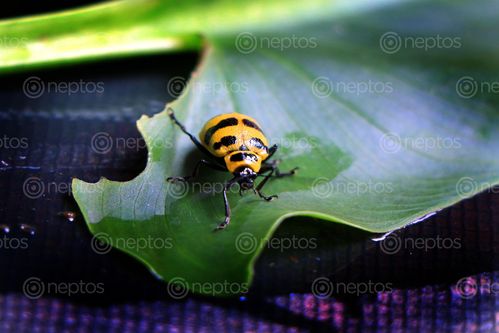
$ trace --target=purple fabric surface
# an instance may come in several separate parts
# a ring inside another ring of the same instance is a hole
[[[370,296],[362,296],[358,316],[352,316],[344,303],[334,298],[320,299],[311,294],[295,294],[266,298],[265,303],[277,306],[314,323],[308,325],[306,320],[296,324],[285,323],[276,315],[267,318],[249,313],[248,309],[255,305],[250,300],[240,301],[236,308],[205,299],[189,299],[181,301],[163,301],[117,304],[106,306],[88,306],[57,298],[44,298],[37,300],[30,300],[20,294],[9,294],[0,296],[0,330],[7,333],[14,332],[140,332],[296,332],[321,331],[358,332],[363,331],[392,332],[494,332],[499,322],[498,306],[499,300],[489,288],[492,282],[498,283],[499,273],[493,274],[481,274],[470,278],[469,284],[475,283],[476,289],[465,297],[456,290],[456,286],[427,286],[416,289],[396,289],[391,292],[383,292]]]

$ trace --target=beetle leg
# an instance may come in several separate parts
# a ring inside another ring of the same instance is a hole
[[[175,125],[176,125],[187,135],[188,135],[192,142],[195,144],[197,148],[205,154],[211,157],[213,157],[211,153],[201,144],[195,136],[188,132],[184,125],[178,121],[174,113],[174,110],[170,107],[168,107],[167,110],[168,115]]]
[[[274,145],[270,147],[268,151],[268,155],[266,159],[267,160],[269,159],[274,155],[278,148],[277,144],[274,144]]]
[[[268,172],[270,169],[270,173],[264,176],[264,178],[258,185],[254,190],[256,194],[258,194],[260,198],[262,198],[267,201],[269,201],[273,199],[279,197],[276,195],[266,196],[261,193],[262,189],[270,178],[280,178],[293,175],[295,174],[298,167],[293,168],[289,172],[281,173],[277,167],[277,163],[272,163],[268,165],[268,169],[262,172]],[[278,161],[274,161],[272,162],[276,162]],[[274,174],[275,171],[275,176]]]
[[[237,181],[237,177],[235,177],[230,180],[224,185],[223,194],[224,205],[225,211],[225,217],[224,222],[220,223],[215,230],[220,230],[225,229],[225,228],[230,222],[231,215],[231,211],[229,203],[227,196],[227,192],[230,187]]]
[[[266,172],[276,169],[277,165],[279,164],[280,160],[275,160],[267,162],[267,159],[262,165],[259,174],[260,175]]]
[[[278,168],[274,169],[276,170],[276,174],[275,176],[276,178],[280,178],[288,176],[294,175],[299,168],[300,167],[296,167],[287,172],[281,173]]]
[[[265,172],[269,170],[275,170],[276,175],[272,177],[279,178],[294,175],[299,168],[297,167],[296,167],[292,169],[288,172],[282,173],[280,172],[277,166],[280,162],[280,160],[274,160],[269,162],[265,165],[263,167],[263,172]],[[269,160],[274,154],[277,150],[278,146],[275,144],[269,148],[269,154],[265,161]]]
[[[265,196],[261,191],[255,190],[255,191],[258,195],[258,196],[266,201],[270,201],[276,198],[278,198],[278,195]]]
[[[254,190],[256,194],[258,194],[260,198],[262,198],[267,201],[271,201],[273,199],[279,197],[276,195],[266,196],[262,193],[261,192],[262,189],[267,182],[272,176],[275,170],[275,168],[274,166],[271,170],[270,168],[270,173],[267,175],[265,177],[258,185]]]

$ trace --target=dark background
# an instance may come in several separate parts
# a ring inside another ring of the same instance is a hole
[[[371,240],[375,235],[321,221],[304,224],[298,219],[288,220],[277,232],[276,237],[297,236],[317,239],[318,248],[306,250],[266,250],[257,263],[254,286],[246,297],[221,299],[191,295],[179,301],[169,298],[165,286],[137,261],[116,250],[102,256],[90,250],[91,236],[67,187],[73,177],[94,182],[102,176],[115,180],[129,180],[141,172],[145,165],[147,152],[143,149],[118,147],[105,155],[91,151],[91,140],[96,133],[106,132],[112,137],[140,137],[134,122],[143,114],[152,115],[162,110],[166,102],[172,100],[167,88],[168,80],[176,75],[187,78],[198,62],[198,54],[180,54],[106,61],[0,76],[0,137],[27,139],[28,147],[0,148],[0,235],[4,244],[15,239],[25,239],[28,248],[0,248],[0,332],[87,332],[269,331],[283,332],[308,331],[404,331],[493,332],[499,320],[499,297],[486,286],[499,283],[497,256],[499,249],[499,191],[483,193],[441,212],[422,223],[397,231],[395,235],[401,239],[458,239],[461,246],[448,249],[427,249],[403,248],[394,255],[383,254],[378,243]],[[70,295],[48,292],[36,301],[23,296],[23,282],[32,276],[47,282],[91,282],[104,284],[104,293]],[[103,93],[69,95],[50,91],[33,100],[23,93],[23,82],[33,75],[47,82],[103,82]],[[315,298],[310,291],[316,277],[326,277],[335,282],[372,283],[390,283],[394,291],[358,295],[335,293],[327,299]],[[10,17],[77,6],[89,1],[55,2],[46,3],[22,1],[2,10],[1,17]],[[475,296],[465,300],[453,289],[458,280],[469,275],[478,289]],[[41,198],[32,199],[25,195],[22,185],[31,177],[36,177],[46,187]],[[73,223],[58,214],[63,211],[74,211],[78,215]]]

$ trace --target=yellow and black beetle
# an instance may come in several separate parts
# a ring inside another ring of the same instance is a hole
[[[168,108],[168,114],[171,119],[184,133],[188,135],[197,148],[209,157],[209,159],[202,159],[195,165],[192,175],[184,177],[170,177],[166,180],[171,182],[180,181],[186,181],[197,176],[201,165],[205,165],[214,169],[232,173],[233,177],[224,184],[223,195],[225,210],[225,220],[218,225],[217,229],[224,229],[230,222],[231,212],[227,197],[227,191],[233,184],[238,183],[240,187],[240,195],[243,191],[251,189],[262,198],[268,202],[278,195],[266,196],[260,192],[270,177],[278,178],[295,174],[297,167],[286,173],[281,173],[277,167],[277,161],[268,162],[277,149],[277,144],[268,148],[268,141],[257,122],[251,117],[237,113],[220,114],[208,120],[199,134],[200,141],[186,130],[186,129],[176,118],[172,108]],[[255,188],[254,181],[259,176],[265,177]]]

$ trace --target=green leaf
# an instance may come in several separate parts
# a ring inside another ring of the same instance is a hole
[[[499,24],[494,1],[483,1],[478,12],[475,3],[463,1],[451,7],[447,2],[400,5],[334,20],[323,19],[283,27],[279,24],[256,30],[227,32],[210,31],[203,60],[181,98],[171,105],[189,130],[196,134],[208,118],[220,113],[235,111],[253,116],[260,122],[270,141],[281,145],[278,155],[281,171],[300,166],[296,176],[272,180],[265,188],[265,194],[279,194],[279,199],[266,203],[249,192],[240,197],[235,189],[229,196],[233,214],[231,224],[225,231],[213,232],[224,216],[221,185],[231,175],[206,170],[191,184],[172,184],[165,181],[168,176],[187,175],[200,157],[187,137],[171,123],[165,111],[150,118],[143,116],[137,123],[149,149],[147,168],[130,182],[115,182],[104,179],[94,185],[74,179],[73,192],[91,231],[100,239],[138,258],[163,279],[181,284],[197,294],[228,295],[244,292],[252,279],[254,262],[279,224],[289,216],[308,216],[345,224],[373,232],[387,232],[406,225],[499,183],[499,122],[497,93],[490,84],[497,75],[497,46],[481,42],[480,35]],[[451,46],[429,47],[437,35],[454,38]],[[386,43],[386,32],[396,32],[402,47]],[[286,47],[293,36],[302,40],[302,46]],[[409,40],[422,36],[426,42],[418,46]],[[446,15],[453,17],[453,21],[431,21]]]
[[[241,1],[218,0],[214,1],[193,0],[180,2],[155,0],[122,0],[109,2],[83,8],[64,11],[59,13],[12,19],[0,21],[0,72],[24,70],[28,68],[41,67],[114,57],[147,54],[185,50],[199,50],[202,46],[201,33],[212,33],[223,34],[243,29],[258,27],[261,29],[278,24],[282,25],[313,20],[349,11],[363,4],[362,0],[354,4],[345,0],[330,1],[322,0],[310,0],[306,2],[299,0],[275,0],[270,2],[265,0]],[[240,13],[245,13],[242,21]]]

